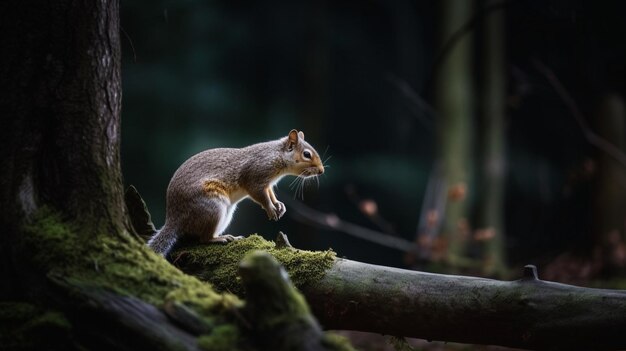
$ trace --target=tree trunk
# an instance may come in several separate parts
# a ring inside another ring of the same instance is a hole
[[[597,151],[597,172],[593,190],[593,226],[595,257],[603,266],[603,273],[616,275],[626,271],[626,237],[625,233],[626,209],[626,178],[623,165],[605,152]],[[619,94],[611,93],[603,96],[595,114],[595,129],[600,137],[612,144],[620,150],[624,150],[625,141],[624,128],[626,120],[626,109],[624,100]]]
[[[449,264],[453,267],[457,266],[458,261],[464,256],[469,232],[467,195],[469,190],[470,178],[470,157],[472,128],[471,119],[473,112],[471,73],[472,59],[472,35],[465,35],[450,51],[448,55],[444,57],[436,77],[436,107],[438,123],[439,157],[441,161],[444,180],[447,186],[448,199],[443,219],[442,234],[448,245],[447,258]],[[440,36],[443,44],[470,19],[473,1],[441,1],[441,31]]]
[[[0,22],[2,26],[0,67],[3,83],[0,87],[0,108],[3,120],[0,132],[0,153],[4,166],[0,168],[0,224],[5,230],[0,237],[0,254],[4,262],[1,269],[10,275],[20,270],[19,253],[15,251],[21,224],[25,221],[30,221],[43,205],[63,210],[64,219],[80,222],[81,230],[80,235],[91,236],[97,230],[113,234],[123,232],[126,228],[119,161],[119,116],[121,100],[120,57],[118,29],[118,1],[73,3],[68,1],[57,1],[49,3],[34,3],[18,1],[6,1],[0,4]],[[20,288],[20,283],[2,284],[5,289]],[[2,295],[12,295],[20,291],[1,291]]]
[[[485,14],[483,34],[484,38],[482,61],[483,80],[481,90],[481,107],[480,114],[482,121],[482,127],[479,133],[482,139],[480,144],[482,169],[481,170],[482,190],[479,202],[479,218],[477,234],[475,238],[481,244],[484,263],[483,268],[483,273],[489,276],[498,275],[502,276],[506,269],[505,260],[504,235],[504,195],[505,155],[505,129],[504,122],[506,91],[505,70],[505,43],[504,10],[500,9]],[[495,0],[489,0],[484,3],[484,8],[497,4]]]
[[[195,345],[195,337],[175,326],[157,322],[167,319],[162,311],[138,298],[130,299],[121,296],[133,291],[114,284],[123,285],[133,278],[123,273],[129,257],[141,258],[144,245],[129,235],[121,182],[119,143],[121,93],[118,1],[82,2],[62,1],[35,3],[8,0],[0,5],[1,45],[5,50],[0,59],[3,80],[0,102],[3,119],[0,142],[4,167],[0,168],[0,225],[5,229],[0,236],[2,269],[10,279],[2,288],[0,299],[33,301],[43,309],[61,310],[61,318],[75,334],[77,345],[107,345],[123,348],[162,342],[161,350],[175,344]],[[113,340],[112,333],[126,334],[134,338]],[[155,331],[177,330],[154,339]],[[137,268],[135,277],[147,277],[145,269]],[[111,248],[120,256],[106,260]],[[101,325],[97,318],[106,318],[111,324]],[[155,295],[157,301],[165,299]]]
[[[126,229],[119,157],[119,136],[121,92],[118,1],[73,3],[69,1],[56,1],[50,3],[7,1],[0,4],[0,20],[3,34],[1,38],[3,50],[0,60],[3,80],[0,102],[3,118],[1,157],[6,166],[0,169],[2,195],[0,199],[2,226],[9,225],[13,230],[22,219],[30,217],[43,204],[63,209],[66,217],[84,222],[85,226],[116,232]]]

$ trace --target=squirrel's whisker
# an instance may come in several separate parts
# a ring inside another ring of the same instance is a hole
[[[297,184],[296,190],[294,196],[295,200],[296,199],[300,196],[300,191],[302,184],[303,178],[298,178],[299,180]]]
[[[303,202],[304,200],[305,188],[308,181],[308,177],[306,178],[304,178],[302,183],[301,190],[301,198]]]
[[[294,185],[299,178],[297,177],[289,184],[289,188],[293,189],[294,187]]]
[[[289,187],[292,188],[294,184],[295,183],[301,178],[304,173],[304,171],[303,171],[290,183]]]
[[[290,186],[290,190],[291,188],[294,192],[293,197],[293,199],[296,199],[297,189],[297,182],[299,179],[299,177],[296,177],[292,183],[292,186]]]
[[[326,145],[328,146],[324,149],[326,150],[324,151],[322,156],[321,159],[325,159],[324,158],[326,154],[329,149],[329,146],[331,145]],[[323,161],[322,163],[324,163]]]
[[[296,199],[299,193],[303,183],[305,179],[302,175],[302,173],[294,180],[295,184],[294,199]]]

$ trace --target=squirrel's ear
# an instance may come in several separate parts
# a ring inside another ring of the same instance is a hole
[[[304,133],[301,131],[299,131],[298,134],[299,138],[303,140],[304,140],[305,136],[304,138]]]
[[[298,141],[298,134],[297,130],[293,129],[289,132],[287,142],[288,146],[290,149],[297,145]]]

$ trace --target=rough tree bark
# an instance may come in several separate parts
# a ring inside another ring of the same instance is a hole
[[[14,247],[19,227],[24,219],[31,217],[44,202],[54,207],[63,208],[68,217],[84,220],[86,228],[103,228],[118,233],[125,228],[119,164],[118,136],[120,101],[120,53],[118,41],[117,2],[89,2],[79,6],[69,6],[67,2],[48,4],[14,1],[6,1],[0,4],[0,47],[4,48],[0,60],[0,74],[4,83],[0,86],[0,108],[2,119],[0,155],[4,163],[0,170],[0,222],[6,231],[0,236],[3,260],[2,269],[14,273],[19,267],[8,250]],[[19,287],[19,284],[2,285],[6,288]]]
[[[2,222],[14,228],[22,218],[27,217],[36,211],[44,200],[47,204],[60,208],[71,218],[85,218],[85,225],[118,232],[126,229],[119,163],[119,133],[121,100],[120,53],[118,30],[118,6],[116,1],[88,2],[79,5],[64,1],[47,4],[15,1],[5,1],[0,6],[0,21],[2,25],[0,68],[3,81],[0,102],[3,120],[2,137],[2,154],[4,166],[0,171]]]

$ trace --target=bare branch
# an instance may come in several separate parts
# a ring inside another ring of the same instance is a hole
[[[397,235],[397,234],[392,224],[381,215],[376,201],[372,199],[365,199],[360,196],[354,185],[348,185],[346,188],[346,194],[348,195],[348,199],[358,208],[361,213],[381,230],[390,235]]]
[[[493,3],[481,9],[481,11],[476,13],[470,20],[465,23],[453,33],[450,36],[442,46],[434,60],[430,74],[424,86],[426,91],[430,90],[434,82],[434,78],[445,60],[453,49],[460,41],[464,36],[470,33],[475,29],[476,25],[480,23],[485,16],[495,11],[503,10],[507,6],[513,2],[510,0],[504,0],[499,2]]]
[[[430,131],[434,130],[433,120],[436,113],[433,107],[427,102],[416,92],[411,87],[406,81],[391,73],[388,73],[385,77],[388,82],[400,92],[407,102],[410,102],[409,107],[418,121],[426,128]]]
[[[335,214],[329,213],[325,213],[315,210],[296,200],[286,200],[286,202],[293,211],[289,212],[296,220],[321,228],[327,229],[346,234],[387,247],[399,250],[405,252],[413,252],[416,246],[410,241],[397,237],[386,234],[382,232],[359,226],[341,219]]]
[[[612,157],[623,166],[626,167],[626,154],[619,148],[594,132],[588,124],[583,114],[575,101],[550,68],[537,59],[533,59],[533,64],[538,71],[544,75],[555,91],[563,101],[582,131],[584,136],[590,144],[596,147],[607,154]]]

